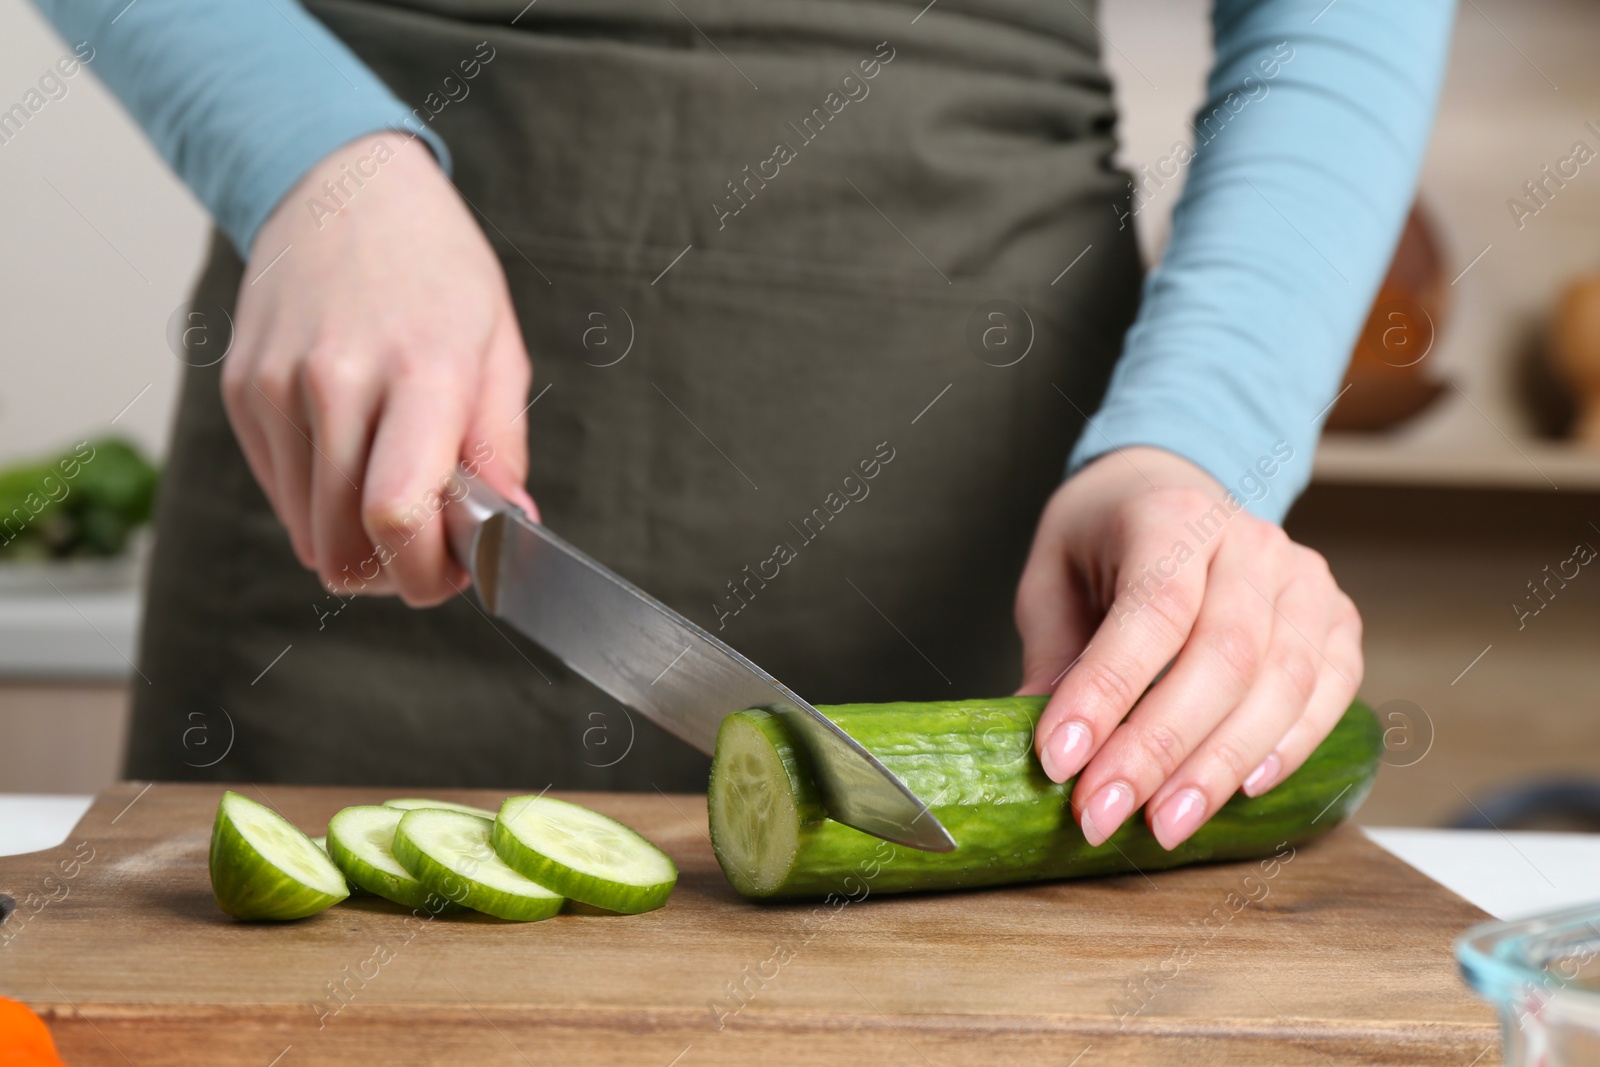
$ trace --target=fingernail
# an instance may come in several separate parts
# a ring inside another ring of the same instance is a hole
[[[1131,788],[1122,782],[1113,782],[1096,793],[1085,807],[1081,823],[1086,840],[1092,846],[1098,846],[1108,839],[1126,820],[1134,808],[1134,800]]]
[[[1205,815],[1206,802],[1199,790],[1191,787],[1179,791],[1162,804],[1155,813],[1152,827],[1154,835],[1163,848],[1171,850],[1190,836],[1199,826]]]
[[[1271,788],[1276,782],[1282,766],[1281,759],[1276,753],[1272,753],[1247,777],[1242,786],[1244,792],[1251,797],[1255,797]]]
[[[1078,773],[1088,761],[1091,735],[1086,725],[1079,721],[1074,720],[1058,726],[1049,737],[1044,747],[1041,760],[1048,776],[1054,781],[1061,782]]]

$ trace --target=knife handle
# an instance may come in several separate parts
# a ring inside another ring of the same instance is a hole
[[[493,614],[496,610],[501,531],[507,514],[523,516],[522,510],[479,479],[458,470],[454,476],[466,489],[460,496],[449,496],[450,502],[444,512],[447,539],[455,560],[469,571],[486,610]]]

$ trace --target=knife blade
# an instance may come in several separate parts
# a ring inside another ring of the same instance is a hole
[[[875,757],[819,711],[724,642],[553,534],[480,480],[458,472],[465,493],[452,493],[445,511],[446,531],[454,557],[470,572],[485,611],[508,622],[597,687],[701,751],[711,754],[722,718],[737,711],[760,707],[779,715],[810,759],[829,817],[892,842],[927,851],[953,851],[956,843],[923,802]]]

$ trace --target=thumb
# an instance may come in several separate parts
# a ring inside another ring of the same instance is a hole
[[[528,462],[527,429],[531,413],[528,398],[533,369],[514,318],[507,309],[489,344],[480,381],[480,391],[476,411],[463,446],[463,460],[476,464],[481,479],[538,522],[540,512],[526,489]]]
[[[1016,695],[1050,694],[1082,652],[1089,637],[1090,627],[1086,618],[1086,592],[1070,571],[1064,550],[1040,552],[1037,545],[1019,582],[1015,611],[1015,619],[1023,646],[1022,682]]]

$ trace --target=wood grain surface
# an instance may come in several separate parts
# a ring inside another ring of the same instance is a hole
[[[513,924],[471,915],[426,919],[366,897],[294,924],[243,924],[223,916],[211,897],[205,859],[218,785],[123,783],[102,794],[62,847],[0,861],[0,891],[18,899],[17,912],[0,927],[0,992],[30,1004],[48,1020],[70,1065],[286,1067],[327,1064],[636,1065],[659,1067],[994,1063],[1094,1067],[1105,1064],[1432,1064],[1481,1067],[1498,1061],[1496,1019],[1458,980],[1451,940],[1484,914],[1345,827],[1272,863],[1224,864],[1156,874],[913,897],[866,896],[829,902],[751,905],[728,888],[710,851],[702,796],[571,794],[635,827],[673,855],[682,876],[666,908],[638,917],[567,914],[536,924]],[[316,834],[339,807],[393,795],[368,789],[238,786]],[[443,798],[496,807],[498,794],[445,791]]]

